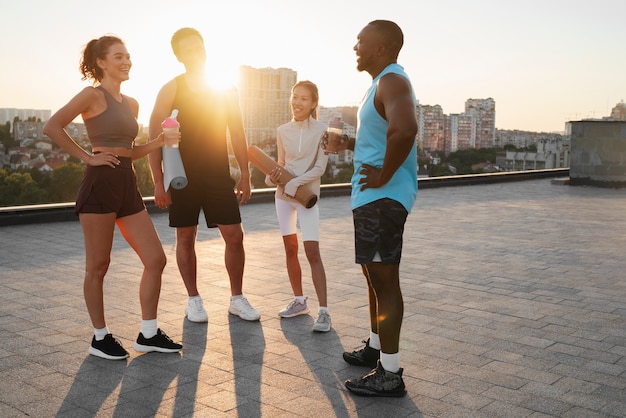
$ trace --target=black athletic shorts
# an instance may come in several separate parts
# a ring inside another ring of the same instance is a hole
[[[378,251],[382,264],[399,264],[401,258],[404,227],[408,213],[400,203],[394,200],[386,198],[369,203],[353,210],[353,215],[355,238],[355,263],[364,265],[372,263],[375,255]]]
[[[77,195],[75,213],[94,213],[99,214],[116,213],[116,217],[120,218],[138,213],[146,209],[143,200],[138,188],[136,174],[130,157],[118,157],[120,164],[114,168],[107,166],[87,166]]]
[[[234,190],[235,182],[231,177],[220,184],[213,184],[203,181],[194,181],[190,178],[188,184],[185,188],[178,190],[171,188],[172,204],[169,209],[169,226],[174,227],[185,227],[198,225],[200,210],[203,211],[207,227],[212,228],[221,225],[241,224],[241,219],[238,200]]]

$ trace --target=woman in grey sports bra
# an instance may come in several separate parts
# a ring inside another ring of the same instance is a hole
[[[117,225],[126,240],[136,252],[144,266],[140,287],[140,300],[142,316],[141,329],[134,347],[139,352],[153,351],[174,353],[181,350],[182,345],[173,342],[157,325],[157,309],[161,285],[161,276],[166,263],[166,257],[159,238],[137,187],[137,181],[132,161],[160,148],[164,144],[162,135],[143,145],[133,145],[138,131],[138,104],[136,100],[121,93],[121,82],[128,80],[131,67],[130,55],[121,39],[113,36],[104,36],[90,41],[84,48],[80,69],[84,80],[91,79],[96,87],[86,87],[52,116],[45,126],[44,133],[73,156],[86,163],[85,174],[78,192],[75,210],[79,217],[85,240],[86,269],[84,280],[84,297],[94,330],[89,354],[112,360],[126,359],[130,355],[109,331],[105,318],[103,288],[104,278],[109,266],[115,226]],[[80,114],[83,118],[92,146],[93,154],[79,146],[63,129]]]

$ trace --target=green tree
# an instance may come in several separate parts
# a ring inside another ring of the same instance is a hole
[[[133,164],[136,172],[138,185],[140,192],[143,196],[154,196],[154,185],[149,165],[149,160],[147,155],[141,158],[133,161]]]
[[[52,202],[70,202],[74,201],[84,172],[84,166],[76,163],[69,162],[53,170],[49,191],[49,200]]]
[[[46,192],[38,186],[29,173],[13,173],[9,174],[4,170],[0,170],[0,206],[22,205],[40,203],[45,203],[47,195]]]

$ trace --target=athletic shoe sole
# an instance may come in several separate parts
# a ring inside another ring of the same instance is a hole
[[[307,308],[307,309],[300,311],[296,312],[298,313],[288,314],[283,314],[279,313],[279,316],[283,318],[290,318],[295,317],[301,315],[305,315],[310,313],[310,309]]]
[[[197,323],[204,323],[208,322],[208,317],[209,316],[200,318],[196,317],[193,317],[193,313],[190,317],[189,308],[187,308],[185,312],[186,313],[186,317],[189,321]]]
[[[129,357],[128,353],[124,355],[120,356],[115,356],[109,355],[99,350],[92,347],[89,347],[88,353],[91,355],[105,359],[110,360],[123,360]]]
[[[346,382],[346,388],[351,392],[355,394],[360,396],[375,397],[402,397],[406,395],[406,389],[394,391],[377,391],[370,389],[364,388],[360,388],[350,387]]]
[[[152,352],[171,353],[175,353],[180,351],[182,349],[176,348],[173,349],[154,346],[140,345],[142,344],[135,343],[134,346],[134,350],[140,352]]]

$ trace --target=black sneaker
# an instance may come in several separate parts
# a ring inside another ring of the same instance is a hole
[[[180,351],[183,345],[175,343],[164,333],[159,328],[156,335],[151,338],[146,339],[140,331],[136,342],[134,345],[134,349],[139,352],[151,352],[174,353]]]
[[[97,341],[94,336],[92,339],[91,345],[88,350],[89,354],[109,360],[122,360],[129,357],[129,353],[122,347],[121,343],[110,334],[107,334],[103,340]]]
[[[353,365],[362,366],[366,366],[374,369],[377,365],[378,360],[380,356],[380,350],[369,347],[369,339],[362,341],[366,345],[362,349],[356,350],[352,352],[343,352],[343,359],[348,363]]]
[[[379,361],[376,368],[369,373],[359,378],[347,380],[344,384],[348,390],[357,395],[366,396],[399,397],[406,395],[406,391],[402,376],[403,369],[401,367],[397,373],[386,371],[382,366]]]

